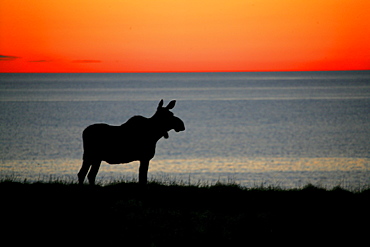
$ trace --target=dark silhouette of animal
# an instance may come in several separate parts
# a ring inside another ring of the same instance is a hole
[[[167,139],[169,137],[168,132],[173,129],[177,132],[185,130],[184,122],[170,111],[175,106],[176,100],[171,101],[166,107],[163,107],[163,100],[161,100],[154,115],[150,118],[146,118],[142,116],[135,116],[131,118],[125,123],[120,126],[112,126],[107,124],[101,123],[90,125],[82,133],[84,153],[82,166],[78,174],[79,184],[83,184],[87,173],[90,185],[95,185],[95,179],[102,161],[112,164],[128,163],[134,161],[140,161],[139,172],[139,184],[146,185],[147,181],[147,174],[150,160],[154,157],[156,145],[157,141],[163,137]]]

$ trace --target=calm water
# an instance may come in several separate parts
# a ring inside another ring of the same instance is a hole
[[[311,183],[328,187],[339,185],[356,188],[370,183],[370,71],[357,72],[306,72],[272,73],[195,73],[153,74],[0,74],[0,171],[2,176],[13,176],[30,180],[50,179],[48,177],[74,179],[80,167],[82,152],[81,133],[86,126],[98,122],[120,125],[133,115],[152,116],[160,99],[164,99],[166,103],[173,99],[178,100],[173,112],[185,122],[186,131],[178,133],[171,131],[169,139],[158,142],[156,155],[151,164],[149,175],[159,179],[173,179],[193,182],[235,181],[246,186],[263,185],[279,185],[283,187],[296,187]],[[136,177],[138,162],[114,166],[103,163],[97,179],[103,182],[118,178]]]

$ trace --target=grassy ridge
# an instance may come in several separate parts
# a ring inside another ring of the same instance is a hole
[[[280,241],[285,244],[298,238],[299,244],[309,241],[318,241],[323,245],[325,240],[332,244],[334,240],[341,243],[345,240],[356,241],[366,237],[369,231],[370,210],[370,189],[365,189],[360,192],[349,192],[338,187],[331,190],[327,190],[310,185],[300,189],[285,190],[277,188],[260,188],[248,189],[233,185],[216,184],[211,186],[165,185],[154,182],[149,183],[148,188],[144,191],[135,183],[114,183],[103,186],[81,186],[71,183],[56,182],[44,183],[22,183],[3,180],[0,184],[3,220],[2,224],[6,229],[3,233],[3,241],[20,242],[39,244],[44,242],[52,244],[96,244],[130,246],[235,246],[246,246],[258,244],[276,244]]]

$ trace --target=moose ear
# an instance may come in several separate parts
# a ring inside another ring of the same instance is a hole
[[[158,110],[159,109],[163,107],[163,99],[159,102],[158,106]]]
[[[172,100],[166,107],[166,109],[171,110],[169,109],[173,109],[176,103],[176,100]]]

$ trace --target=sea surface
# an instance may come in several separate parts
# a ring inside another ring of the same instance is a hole
[[[173,99],[178,100],[173,112],[185,122],[186,131],[178,133],[171,131],[169,139],[162,139],[158,141],[156,155],[150,165],[149,178],[164,181],[180,181],[193,184],[223,182],[234,182],[248,187],[259,186],[278,186],[288,188],[301,187],[309,183],[328,188],[339,185],[345,188],[356,189],[370,185],[370,71],[343,71],[338,72],[222,73],[178,73],[50,74],[0,74],[0,176],[32,181],[58,179],[75,181],[80,166],[83,151],[81,134],[85,127],[94,123],[122,124],[135,115],[152,117],[161,98],[167,103]],[[119,165],[109,165],[103,162],[96,180],[102,184],[119,179],[133,180],[137,178],[138,162]]]

